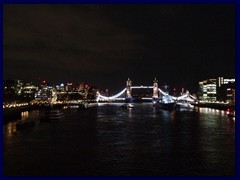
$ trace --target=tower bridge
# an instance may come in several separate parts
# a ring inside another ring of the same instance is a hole
[[[97,101],[102,100],[108,101],[119,100],[133,99],[132,93],[132,89],[152,89],[153,91],[153,93],[152,98],[141,98],[144,99],[155,100],[159,100],[161,94],[162,100],[163,98],[166,102],[170,102],[180,100],[184,100],[184,99],[188,100],[190,99],[194,101],[197,101],[197,99],[188,92],[186,94],[179,96],[178,97],[169,95],[169,93],[164,91],[158,87],[158,80],[155,78],[153,81],[153,85],[147,86],[143,85],[139,86],[132,86],[132,82],[129,77],[128,80],[126,82],[126,87],[118,93],[112,96],[106,97],[108,96],[104,96],[98,92],[97,93]]]

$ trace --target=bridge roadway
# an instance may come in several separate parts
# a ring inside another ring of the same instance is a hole
[[[154,87],[152,86],[131,86],[132,89],[142,89],[140,88],[147,89],[152,89]]]

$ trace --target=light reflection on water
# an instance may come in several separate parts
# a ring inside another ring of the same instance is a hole
[[[29,118],[29,112],[27,111],[23,111],[25,112],[21,112],[21,119],[24,120],[28,118]]]
[[[102,103],[96,108],[90,108],[83,111],[79,111],[71,109],[64,109],[64,117],[61,121],[52,123],[39,123],[39,118],[43,115],[44,111],[33,111],[26,113],[24,117],[32,118],[38,123],[29,129],[18,131],[14,127],[14,121],[4,124],[4,174],[9,175],[122,175],[221,175],[234,175],[235,171],[235,122],[232,118],[228,118],[225,111],[215,110],[204,108],[200,108],[193,111],[167,111],[152,107],[151,103],[134,104],[135,108],[131,109],[123,109],[119,107],[124,103],[107,104]]]
[[[15,122],[11,122],[6,125],[4,127],[3,131],[6,136],[14,136],[12,135],[16,134],[16,123]]]
[[[227,112],[223,110],[214,109],[210,108],[199,108],[199,112],[202,113],[208,114],[219,115],[226,116],[227,114]]]

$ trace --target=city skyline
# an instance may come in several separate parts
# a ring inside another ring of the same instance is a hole
[[[198,89],[198,82],[204,79],[222,77],[235,78],[235,24],[234,5],[4,5],[4,60],[3,65],[4,79],[18,78],[35,82],[39,79],[44,79],[53,84],[70,81],[76,82],[83,81],[88,82],[100,88],[109,88],[113,93],[124,87],[127,77],[131,79],[134,85],[152,85],[152,81],[156,77],[160,85],[166,83],[172,87],[184,87],[195,93]]]

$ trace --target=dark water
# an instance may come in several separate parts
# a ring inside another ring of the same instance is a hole
[[[227,117],[224,111],[202,108],[197,111],[189,111],[171,112],[153,108],[151,104],[135,104],[135,108],[131,110],[118,108],[122,104],[103,104],[97,107],[81,111],[74,109],[64,109],[65,117],[58,122],[40,123],[39,118],[43,112],[39,111],[32,111],[23,115],[33,117],[36,123],[35,126],[19,131],[15,129],[14,122],[10,122],[4,125],[3,131],[4,135],[4,159],[4,175],[37,175],[80,176],[84,175],[99,176],[105,175],[109,176],[126,175],[154,176],[183,175],[199,176],[214,175],[235,175],[235,120]]]

